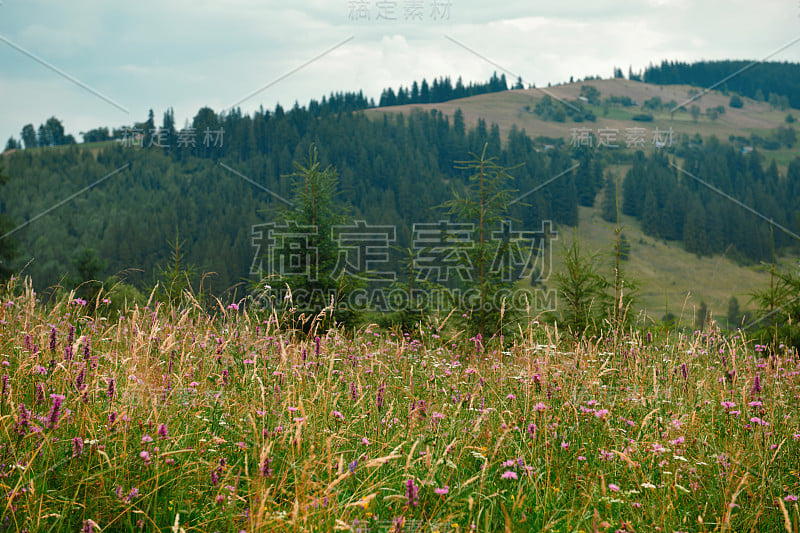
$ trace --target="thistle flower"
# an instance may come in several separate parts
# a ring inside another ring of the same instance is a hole
[[[168,433],[168,429],[166,425],[162,423],[162,424],[159,425],[158,432],[159,438],[163,439],[167,439],[169,438]]]

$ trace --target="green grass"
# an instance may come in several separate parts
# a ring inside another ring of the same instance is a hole
[[[743,266],[722,255],[699,257],[684,250],[681,242],[668,242],[643,234],[638,221],[623,214],[621,227],[631,246],[630,259],[621,264],[626,278],[638,286],[633,313],[642,314],[641,323],[662,319],[666,311],[682,319],[683,324],[692,327],[697,309],[704,301],[717,319],[724,320],[730,296],[735,296],[743,309],[747,309],[751,291],[765,289],[769,284],[769,274],[761,266]],[[597,269],[608,279],[613,279],[615,239],[615,226],[601,219],[599,208],[579,207],[579,226],[575,229],[585,253],[597,254]],[[564,248],[572,242],[573,228],[563,227],[559,229],[559,240],[553,244],[552,272],[564,272]],[[555,288],[555,276],[544,283],[549,287]],[[601,203],[602,192],[596,204]]]
[[[796,531],[800,522],[798,507],[800,450],[797,353],[764,354],[741,336],[725,337],[712,328],[694,335],[635,330],[576,341],[539,322],[520,324],[518,336],[486,342],[468,338],[448,315],[430,317],[410,336],[369,327],[354,332],[302,333],[294,328],[293,318],[220,307],[213,317],[189,302],[184,309],[155,305],[127,310],[121,320],[108,319],[67,297],[53,307],[42,307],[29,285],[13,285],[2,295],[0,351],[4,376],[0,408],[3,501],[0,522],[9,531],[353,531],[369,526],[370,531],[412,531],[689,531]],[[59,397],[64,396],[57,422],[52,415]]]

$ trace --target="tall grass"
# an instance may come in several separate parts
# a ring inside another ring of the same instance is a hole
[[[443,318],[422,325],[411,335],[369,327],[353,332],[304,333],[294,328],[290,317],[220,306],[213,317],[189,302],[181,308],[156,305],[130,308],[113,320],[103,315],[104,295],[97,296],[97,311],[70,296],[44,307],[28,284],[11,283],[0,299],[0,344],[2,383],[0,402],[0,531],[559,531],[799,531],[800,431],[800,370],[796,353],[768,353],[739,336],[725,337],[712,328],[695,334],[630,332],[577,341],[549,326],[531,322],[514,337],[489,341],[452,329]]]

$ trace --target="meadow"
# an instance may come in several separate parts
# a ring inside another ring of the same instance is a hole
[[[393,532],[550,531],[555,532],[800,531],[800,367],[797,353],[780,346],[773,351],[738,334],[721,334],[713,322],[702,331],[651,329],[609,330],[597,337],[582,338],[532,319],[511,323],[506,336],[486,339],[464,333],[465,316],[428,316],[412,332],[365,326],[353,331],[299,329],[297,313],[268,313],[246,302],[219,304],[212,313],[187,297],[181,305],[120,306],[112,292],[90,303],[65,293],[53,301],[41,302],[28,282],[16,280],[0,292],[0,490],[0,531],[328,531]]]

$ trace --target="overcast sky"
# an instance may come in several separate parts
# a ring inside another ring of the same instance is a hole
[[[335,91],[363,90],[377,100],[382,88],[445,75],[470,81],[485,80],[498,68],[475,54],[479,54],[540,87],[590,75],[610,76],[615,66],[637,70],[663,59],[763,59],[800,36],[800,3],[796,0],[561,0],[492,2],[465,0],[319,0],[269,1],[144,0],[122,3],[99,0],[46,1],[36,0],[1,0],[0,5],[0,130],[3,146],[10,135],[18,137],[24,123],[38,125],[54,114],[80,142],[79,132],[99,126],[117,127],[146,119],[148,109],[153,108],[158,125],[166,108],[173,106],[179,126],[203,105],[221,111],[305,64],[309,64],[239,104],[244,112],[281,103],[287,107]],[[773,56],[773,60],[800,61],[800,41]]]

